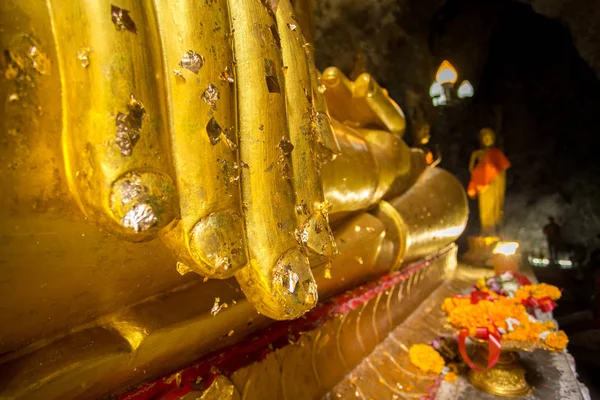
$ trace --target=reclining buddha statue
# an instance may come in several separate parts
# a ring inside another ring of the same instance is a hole
[[[0,398],[95,398],[113,394],[172,371],[225,346],[243,343],[248,335],[273,325],[273,320],[296,320],[331,297],[393,271],[401,271],[410,263],[447,253],[448,266],[456,255],[447,249],[464,229],[468,213],[463,187],[450,173],[425,162],[425,153],[404,143],[405,116],[399,107],[367,72],[352,81],[334,66],[319,73],[313,61],[311,1],[269,0],[146,0],[27,1],[5,0],[0,5],[2,60],[0,127],[2,135],[0,189]],[[445,278],[441,271],[427,278],[438,283]]]

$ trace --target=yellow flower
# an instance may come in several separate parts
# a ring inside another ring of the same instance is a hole
[[[555,333],[553,332],[546,337],[545,344],[551,348],[556,351],[561,351],[567,346],[568,342],[568,338],[564,331],[559,331]]]
[[[438,352],[434,348],[429,345],[423,344],[417,344],[410,347],[409,352],[409,358],[412,364],[414,365],[424,372],[432,372],[436,374],[441,374],[445,364],[444,360]]]
[[[483,278],[481,278],[476,281],[476,285],[477,289],[481,290],[487,287],[486,282],[487,281]]]

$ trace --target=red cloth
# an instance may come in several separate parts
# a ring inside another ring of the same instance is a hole
[[[495,148],[487,150],[482,159],[473,170],[471,174],[471,179],[467,191],[469,196],[473,198],[481,191],[481,189],[486,187],[502,172],[510,167],[510,162],[501,150]]]

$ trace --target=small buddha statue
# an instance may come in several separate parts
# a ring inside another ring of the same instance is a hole
[[[502,212],[505,194],[506,175],[506,171],[510,166],[510,162],[501,150],[495,147],[494,148],[496,136],[494,131],[490,128],[483,128],[480,132],[480,138],[481,148],[473,152],[471,156],[469,167],[471,174],[471,179],[467,191],[470,198],[479,198],[479,209],[481,228],[481,234],[485,236],[490,236],[497,235],[502,221],[503,212]]]

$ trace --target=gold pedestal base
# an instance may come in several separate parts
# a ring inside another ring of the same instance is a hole
[[[481,371],[469,370],[468,377],[471,384],[478,389],[494,395],[513,398],[527,395],[532,389],[527,382],[525,378],[525,371],[519,362],[519,356],[517,352],[504,350],[501,354],[499,360],[496,365],[492,368]],[[474,361],[479,365],[487,365],[487,346],[478,346],[478,351]]]
[[[500,238],[495,236],[468,236],[468,251],[462,256],[462,260],[472,265],[491,267],[493,267],[492,260],[492,251],[494,247],[500,240]]]

